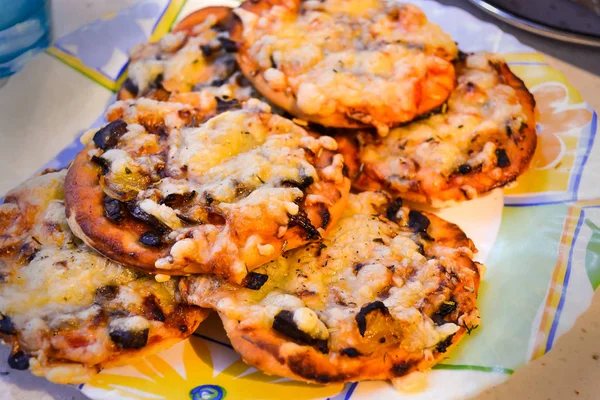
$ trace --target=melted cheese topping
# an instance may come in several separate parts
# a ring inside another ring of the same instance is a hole
[[[383,133],[389,125],[412,119],[418,111],[423,83],[438,74],[449,74],[452,81],[452,68],[448,61],[457,57],[457,48],[451,37],[427,19],[421,10],[413,5],[381,0],[328,0],[300,2],[299,10],[295,8],[296,2],[274,6],[259,17],[243,9],[234,10],[242,20],[244,29],[243,40],[249,54],[264,73],[264,78],[274,91],[283,91],[288,87],[296,94],[298,108],[307,115],[327,116],[340,111],[353,119],[376,126]]]
[[[124,284],[134,279],[135,274],[90,251],[75,248],[62,250],[56,249],[42,249],[28,265],[18,270],[11,285],[4,284],[0,286],[0,310],[9,315],[15,315],[14,319],[17,324],[22,326],[25,321],[41,317],[53,312],[57,314],[71,312],[74,308],[92,306],[96,289],[109,284]]]
[[[459,330],[459,321],[435,324],[431,315],[451,294],[454,279],[464,280],[464,284],[472,285],[477,273],[475,266],[468,267],[456,258],[472,252],[463,248],[445,248],[441,257],[426,257],[419,247],[435,246],[407,227],[409,210],[403,206],[398,213],[398,224],[377,216],[389,199],[381,193],[365,192],[358,195],[351,195],[346,213],[321,244],[314,244],[291,251],[255,271],[267,275],[268,279],[260,290],[243,289],[208,276],[189,278],[192,289],[187,300],[195,304],[215,308],[223,315],[232,320],[238,320],[240,328],[271,328],[275,316],[282,310],[292,311],[296,327],[316,339],[328,339],[329,351],[338,352],[351,346],[366,355],[383,353],[391,346],[400,347],[411,353],[431,351],[442,341]],[[365,335],[359,335],[356,317],[362,307],[376,301],[382,301],[391,316],[386,319],[368,319]],[[460,324],[479,325],[478,310],[473,307],[462,315]],[[431,304],[435,309],[427,312],[421,307]],[[476,294],[470,293],[473,303]]]
[[[33,177],[7,193],[4,199],[4,204],[0,204],[0,253],[4,256],[14,256],[19,257],[18,251],[23,252],[22,246],[35,252],[42,244],[57,244],[61,246],[73,240],[73,236],[65,223],[65,218],[59,213],[65,209],[62,200],[64,196],[64,182],[66,171],[59,172]],[[14,265],[10,262],[5,262],[0,256],[0,273],[4,273],[13,269]],[[29,252],[26,256],[30,256]]]
[[[120,117],[135,127],[121,137],[116,148],[94,154],[110,163],[108,170],[101,178],[104,193],[120,200],[119,193],[131,188],[131,184],[117,191],[124,178],[115,183],[115,177],[124,176],[123,171],[149,170],[144,173],[151,178],[149,183],[135,192],[135,200],[144,212],[156,218],[171,230],[163,238],[172,247],[169,256],[159,259],[155,267],[168,270],[192,263],[207,265],[220,258],[227,268],[234,271],[235,279],[240,280],[246,273],[248,258],[274,258],[279,251],[291,216],[298,216],[306,188],[313,184],[328,183],[344,186],[343,157],[337,154],[332,157],[329,165],[321,166],[319,172],[314,164],[323,151],[337,151],[337,142],[330,137],[312,137],[302,128],[291,121],[272,114],[270,106],[255,99],[249,100],[242,109],[222,113],[195,127],[186,127],[179,117],[188,111],[186,107],[143,99],[138,110],[135,102],[122,102],[108,111],[109,118]],[[169,124],[165,123],[163,137],[138,129],[150,115],[153,121],[160,121],[154,113],[154,108],[163,108],[162,117],[171,120]],[[135,147],[130,141],[143,144],[154,139],[153,146]],[[181,202],[166,201],[175,196],[182,198]],[[226,254],[229,259],[224,260],[221,253]],[[316,204],[324,200],[313,199]],[[280,243],[274,247],[273,240]]]
[[[401,193],[411,191],[418,181],[425,192],[438,190],[453,176],[459,173],[459,168],[487,172],[493,175],[498,167],[496,151],[508,142],[514,140],[506,132],[518,133],[522,126],[533,123],[529,121],[515,89],[503,83],[496,66],[504,61],[488,53],[477,53],[468,57],[465,64],[459,68],[458,85],[448,101],[447,109],[426,119],[393,129],[386,138],[374,138],[364,132],[359,135],[360,147],[360,161],[388,183],[392,189]]]
[[[174,134],[170,148],[169,172],[176,176],[181,169],[187,172],[188,188],[208,196],[217,203],[211,207],[214,212],[221,214],[227,221],[242,215],[246,224],[256,223],[258,237],[270,234],[260,231],[260,222],[267,216],[279,226],[286,226],[289,222],[288,215],[297,215],[298,209],[294,202],[303,196],[303,192],[295,187],[281,187],[282,182],[297,182],[310,178],[316,182],[320,179],[313,165],[307,160],[304,147],[325,147],[320,139],[310,137],[300,128],[289,120],[244,110],[221,114],[200,127],[182,130],[179,137]],[[179,251],[174,258],[175,263],[186,259],[207,262],[198,255],[196,246],[191,246],[188,251]],[[272,255],[273,250],[261,246],[260,239],[252,250],[266,256]],[[340,170],[335,179],[343,179]],[[252,238],[246,238],[249,244]],[[248,244],[241,244],[246,249]]]
[[[12,236],[19,239],[21,249],[32,242],[37,248],[24,263],[12,255],[3,253],[0,262],[4,280],[0,285],[0,316],[10,319],[17,333],[18,348],[31,355],[30,365],[32,372],[59,383],[78,383],[86,380],[98,370],[97,365],[116,358],[122,350],[109,338],[110,331],[117,329],[125,331],[150,329],[149,336],[158,335],[162,340],[167,333],[153,315],[154,309],[148,310],[148,298],[166,316],[175,311],[176,303],[175,292],[177,283],[173,280],[160,284],[150,276],[143,275],[110,261],[82,244],[69,230],[65,213],[63,185],[66,170],[33,178],[9,193],[5,200],[17,202],[0,205],[0,209],[15,209],[31,223],[21,227],[23,236],[18,238],[6,227],[0,226],[0,236]],[[12,225],[17,226],[16,221],[12,220]]]
[[[134,47],[130,53],[131,60],[128,71],[129,78],[137,88],[139,96],[152,96],[152,90],[162,88],[170,94],[170,101],[192,104],[207,113],[216,109],[218,99],[229,100],[235,98],[241,101],[246,100],[253,96],[254,90],[243,78],[239,72],[233,54],[224,50],[220,40],[228,40],[228,34],[217,27],[218,22],[215,15],[211,15],[195,27],[189,36],[182,32],[167,33],[158,42],[142,44]]]

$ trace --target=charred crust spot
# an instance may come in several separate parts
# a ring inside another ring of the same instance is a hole
[[[123,220],[126,214],[126,210],[123,204],[118,200],[106,195],[105,194],[102,201],[104,210],[104,214],[111,222],[118,223]]]
[[[158,87],[162,85],[162,81],[164,80],[164,76],[161,72],[160,74],[158,74],[154,82],[155,87]]]
[[[445,318],[451,314],[455,311],[457,307],[457,303],[453,299],[449,299],[451,300],[444,301],[441,305],[439,309],[430,317],[437,326],[442,325],[447,322]]]
[[[217,103],[217,107],[216,109],[217,113],[221,113],[226,111],[239,109],[242,107],[237,99],[226,100],[220,99],[218,96],[216,99]]]
[[[202,221],[198,221],[194,219],[184,216],[186,215],[178,214],[177,217],[182,221],[191,224],[195,224],[202,223]],[[189,236],[189,233],[188,234]]]
[[[27,370],[29,367],[29,356],[20,350],[9,356],[8,360],[8,364],[12,369],[19,370]]]
[[[143,211],[139,206],[139,205],[134,202],[129,202],[128,207],[129,211],[133,217],[155,228],[162,233],[169,231],[170,229],[159,221],[158,219],[151,215]]]
[[[413,362],[407,361],[405,362],[398,362],[393,364],[391,370],[391,371],[395,377],[398,377],[406,375],[409,372],[413,365]]]
[[[160,235],[154,232],[150,231],[143,233],[140,237],[139,242],[142,244],[146,246],[153,247],[160,247],[161,245],[161,239]]]
[[[9,317],[4,315],[0,313],[0,317],[3,319],[0,319],[0,333],[11,335],[15,334],[15,329],[14,325],[12,321]]]
[[[116,318],[127,317],[129,314],[129,312],[123,309],[113,309],[108,312],[108,316],[111,318]]]
[[[418,251],[421,255],[425,255],[425,253],[424,244],[422,242],[418,242],[420,243],[417,243],[418,247]]]
[[[168,136],[168,131],[167,127],[163,124],[156,124],[148,125],[150,124],[145,124],[145,129],[151,134],[157,135],[164,138]]]
[[[150,295],[144,298],[142,306],[143,310],[143,314],[146,319],[153,321],[157,321],[164,322],[166,319],[164,314],[157,299],[155,295]]]
[[[117,296],[119,292],[119,287],[115,285],[108,285],[97,288],[95,292],[95,302],[100,304],[106,302],[114,300]]]
[[[488,63],[495,71],[497,73],[499,81],[504,84],[506,81],[506,80],[503,73],[502,74],[502,69],[503,63],[500,63],[494,62],[490,60]]]
[[[209,44],[202,44],[204,45],[200,45],[200,49],[204,57],[207,58],[211,57],[218,49],[214,47]]]
[[[271,67],[277,69],[278,67],[276,60],[275,61],[274,57],[272,53],[269,58],[270,59]]]
[[[297,214],[292,216],[288,214],[289,220],[288,226],[291,227],[298,226],[304,230],[306,234],[306,240],[312,240],[321,238],[320,234],[316,228],[312,224],[305,211],[301,209]]]
[[[207,221],[209,224],[216,225],[225,225],[227,222],[225,216],[215,212],[209,212],[208,215]]]
[[[103,176],[109,172],[110,168],[109,162],[105,159],[101,157],[97,157],[95,155],[91,157],[91,162],[101,167]]]
[[[459,166],[458,169],[459,174],[464,175],[468,174],[472,171],[472,167],[468,164],[463,164]]]
[[[280,351],[281,350],[279,344],[269,340],[264,341],[254,336],[252,330],[246,335],[242,335],[241,338],[246,341],[252,344],[262,350],[272,355],[279,363],[283,364],[286,360],[281,356]]]
[[[31,237],[33,241],[29,241],[20,246],[19,251],[21,261],[22,259],[26,263],[30,263],[36,256],[40,250],[41,244],[35,237]]]
[[[180,325],[179,324],[178,329],[182,334],[184,334],[188,331],[188,327],[185,325]]]
[[[223,79],[216,79],[210,82],[210,86],[217,87],[219,87],[227,83],[228,79],[229,78],[225,78]]]
[[[206,203],[207,204],[209,205],[213,203],[214,201],[214,199],[211,193],[207,192],[205,192],[204,195],[204,199]]]
[[[237,74],[235,78],[235,82],[238,86],[243,87],[248,87],[250,86],[250,82],[247,79],[243,74]]]
[[[137,96],[139,92],[139,88],[128,76],[123,83],[122,87],[132,95]]]
[[[234,41],[228,38],[224,37],[218,37],[218,40],[225,51],[229,53],[234,53],[238,51],[238,44]]]
[[[282,310],[275,316],[272,327],[276,331],[293,340],[297,343],[308,345],[314,347],[319,351],[325,355],[328,351],[328,347],[327,340],[315,339],[305,332],[299,329],[293,319],[293,312],[286,310]]]
[[[413,231],[418,232],[426,233],[428,228],[430,224],[430,220],[426,216],[419,212],[415,210],[410,210],[409,215],[409,226]]]
[[[251,272],[246,276],[245,280],[246,279],[245,287],[252,290],[260,290],[262,286],[266,283],[268,279],[268,275],[255,272]]]
[[[450,346],[452,345],[452,341],[454,336],[454,334],[452,334],[442,341],[437,344],[436,346],[436,350],[440,353],[445,353]]]
[[[348,347],[341,350],[340,353],[341,354],[351,358],[354,358],[358,357],[362,355],[358,350],[352,347]]]
[[[237,63],[236,63],[235,59],[231,58],[232,59],[227,59],[223,62],[224,70],[219,74],[219,78],[223,79],[227,79],[231,77],[238,69]]]
[[[397,222],[397,214],[401,207],[402,207],[403,203],[401,198],[396,198],[398,199],[393,200],[387,208],[386,211],[385,215],[388,220],[395,222]]]
[[[436,115],[440,114],[444,114],[446,113],[448,108],[447,103],[444,103],[439,106],[426,113],[421,115],[417,117],[414,121],[420,121],[428,119]]]
[[[342,172],[343,176],[347,178],[350,178],[350,175],[349,168],[346,163],[343,163]]]
[[[367,264],[363,263],[358,263],[353,266],[353,271],[355,275]]]
[[[282,186],[295,187],[303,191],[307,188],[314,183],[314,178],[310,176],[303,176],[299,181],[287,180],[282,181],[281,184]]]
[[[99,129],[94,136],[93,140],[97,147],[103,150],[107,150],[113,148],[117,144],[120,137],[127,132],[127,125],[122,119],[118,119],[114,121]]]
[[[192,191],[187,193],[182,194],[178,193],[171,193],[167,195],[163,200],[162,198],[161,204],[164,204],[172,208],[180,207],[191,201],[196,195],[196,191]]]
[[[331,219],[331,215],[326,205],[320,202],[317,212],[321,218],[321,226],[324,230],[325,229],[327,228],[329,224]]]
[[[322,242],[318,244],[318,247],[315,254],[318,257],[320,257],[323,249],[327,248],[327,246],[323,243]]]
[[[297,375],[309,380],[324,384],[341,381],[345,378],[342,374],[336,375],[331,375],[323,372],[319,372],[313,362],[310,362],[306,353],[301,354],[296,354],[288,357],[286,365],[287,364],[291,371]]]
[[[443,316],[449,315],[450,314],[455,310],[457,305],[455,301],[451,300],[447,300],[449,301],[444,301],[439,308],[437,313]]]
[[[505,149],[499,148],[500,149],[496,149],[495,153],[497,158],[497,163],[498,167],[503,168],[510,166],[511,163]]]
[[[459,50],[458,56],[458,60],[463,61],[464,61],[469,57],[469,53],[465,53],[465,52]]]
[[[233,179],[232,182],[233,187],[237,196],[241,198],[245,198],[246,197],[252,193],[252,188],[251,188],[247,186],[243,183],[237,180]]]
[[[376,311],[380,311],[384,315],[389,315],[389,311],[385,305],[382,301],[375,301],[362,306],[355,318],[357,323],[360,335],[364,337],[367,327],[367,315],[371,313]]]
[[[148,339],[149,329],[145,329],[137,331],[133,331],[122,330],[118,329],[110,332],[110,337],[113,342],[117,345],[123,349],[139,349],[145,347],[147,343]]]
[[[93,327],[98,327],[102,325],[105,325],[108,321],[108,317],[105,311],[103,310],[99,310],[99,312],[95,314],[91,321],[90,325]]]

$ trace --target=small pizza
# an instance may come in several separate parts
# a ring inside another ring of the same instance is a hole
[[[7,362],[11,368],[30,371],[58,383],[83,383],[104,367],[126,364],[139,357],[156,352],[190,336],[208,312],[199,308],[181,304],[175,278],[159,284],[152,276],[131,270],[108,260],[87,247],[71,233],[66,220],[64,202],[64,183],[66,171],[48,173],[31,179],[7,194],[0,210],[0,337],[14,348]]]
[[[503,59],[488,53],[476,53],[469,55],[465,54],[457,65],[457,86],[443,110],[426,118],[392,130],[387,137],[382,138],[365,131],[337,137],[342,152],[355,179],[354,186],[357,190],[370,190],[383,189],[409,200],[430,204],[436,207],[447,206],[455,202],[472,199],[495,188],[502,187],[512,182],[528,168],[536,147],[535,100],[522,81],[511,72]]]
[[[431,214],[410,209],[383,192],[364,192],[357,195],[350,194],[349,205],[335,228],[321,241],[290,251],[268,264],[251,272],[244,288],[212,276],[202,275],[181,279],[180,288],[184,301],[218,311],[233,346],[247,363],[267,373],[317,383],[393,379],[417,370],[428,369],[445,356],[448,349],[481,323],[476,301],[483,266],[471,260],[475,249],[473,244],[458,227]]]
[[[130,53],[131,59],[128,70],[128,77],[123,83],[118,95],[120,101],[144,96],[157,100],[188,103],[204,111],[204,115],[212,115],[216,113],[220,104],[234,100],[245,101],[254,95],[254,90],[239,70],[234,55],[236,44],[229,39],[227,28],[233,15],[230,7],[213,6],[200,9],[189,15],[176,25],[172,32],[168,33],[155,43],[145,43],[134,47]]]
[[[386,135],[390,127],[413,120],[417,116],[430,112],[445,103],[454,86],[455,73],[452,62],[458,55],[457,47],[451,37],[427,19],[424,13],[414,5],[382,0],[287,0],[246,0],[235,12],[239,18],[231,25],[230,36],[238,44],[237,61],[244,74],[262,95],[294,116],[330,127],[352,128],[361,127],[376,127],[380,135]]]
[[[172,275],[209,273],[240,283],[251,270],[277,257],[284,251],[318,239],[335,224],[345,205],[350,185],[342,155],[337,153],[337,142],[329,136],[314,137],[293,122],[271,113],[267,104],[252,98],[241,108],[222,113],[198,126],[189,126],[193,117],[193,108],[179,103],[163,103],[148,99],[140,99],[135,102],[119,102],[109,109],[107,116],[110,123],[94,133],[92,141],[77,156],[69,171],[66,181],[66,202],[69,224],[76,234],[90,246],[112,260],[150,272]]]

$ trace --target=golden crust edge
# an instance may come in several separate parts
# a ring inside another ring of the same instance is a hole
[[[332,363],[328,354],[324,354],[310,346],[297,344],[290,340],[284,338],[270,329],[238,329],[238,321],[219,313],[227,334],[234,348],[246,363],[270,375],[276,375],[318,384],[350,382],[360,380],[383,380],[397,378],[414,371],[423,371],[432,367],[447,356],[447,351],[453,348],[465,335],[471,327],[459,325],[459,329],[454,335],[446,352],[435,352],[432,359],[412,356],[402,349],[388,352],[383,364],[378,359],[361,356],[354,358],[344,358],[345,362],[341,365]],[[432,213],[422,212],[431,220],[432,236],[443,246],[457,249],[465,248],[473,252],[477,251],[471,239],[455,224],[438,217]],[[482,267],[464,254],[457,254],[458,261],[475,272],[474,286],[475,294],[478,291],[482,275]],[[474,319],[478,321],[479,315],[476,300],[467,295],[475,303],[467,304],[463,316],[467,316],[465,324]],[[467,292],[464,283],[454,288],[453,295]],[[180,286],[185,298],[191,287],[183,281]],[[462,301],[459,307],[466,305]],[[338,354],[338,358],[346,357]],[[399,357],[398,363],[393,362]]]
[[[285,94],[285,91],[279,91],[273,90],[263,76],[264,70],[260,69],[247,53],[247,46],[239,46],[236,56],[236,60],[240,69],[245,77],[250,81],[257,91],[263,95],[268,101],[281,108],[298,118],[328,127],[357,129],[372,128],[373,125],[362,123],[348,117],[341,112],[337,112],[329,116],[323,116],[307,114],[302,111],[298,106],[293,96]],[[239,7],[256,14],[264,11],[276,5],[280,5],[285,2],[278,0],[245,0]],[[235,41],[239,44],[242,39],[243,24],[240,18],[236,16],[232,19],[229,32],[231,40]],[[415,119],[430,112],[445,103],[453,90],[448,90],[447,94],[443,101],[435,102],[430,101],[426,102],[428,106],[418,111],[414,117]],[[404,121],[395,123],[389,126],[392,127],[410,122],[411,121]],[[453,66],[450,62],[449,66],[453,69],[453,75],[455,75]],[[295,1],[297,5],[301,1]]]
[[[465,181],[458,186],[452,186],[440,192],[444,196],[435,196],[430,193],[411,191],[402,192],[393,190],[390,186],[385,183],[385,179],[374,176],[368,165],[361,166],[365,171],[360,171],[361,165],[358,146],[347,134],[336,137],[342,148],[341,152],[351,167],[354,188],[361,191],[376,190],[382,189],[402,198],[413,202],[429,204],[437,208],[447,207],[469,199],[464,192],[460,190],[460,186],[479,181],[479,177],[487,177],[486,173],[480,172],[468,176]],[[491,185],[487,186],[484,190],[478,190],[476,194],[481,195],[505,186],[516,180],[519,176],[526,172],[533,158],[537,144],[537,135],[535,127],[535,99],[522,80],[513,73],[504,61],[501,65],[502,74],[500,76],[506,80],[511,87],[516,90],[519,99],[527,115],[528,121],[532,121],[524,129],[524,138],[523,142],[527,144],[524,152],[519,153],[519,161],[517,169],[508,174],[504,170],[502,178]]]

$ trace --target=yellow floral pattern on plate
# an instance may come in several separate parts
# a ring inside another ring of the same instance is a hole
[[[583,159],[590,149],[592,142],[588,139],[596,133],[591,131],[594,114],[584,102],[579,94],[567,81],[564,75],[550,66],[541,54],[524,53],[505,55],[513,71],[522,79],[533,94],[537,104],[537,117],[538,144],[530,169],[519,178],[516,185],[505,190],[508,204],[517,204],[540,203],[576,200],[576,182],[583,166]]]
[[[294,399],[307,399],[326,398],[338,394],[343,388],[342,384],[324,386],[309,384],[283,379],[277,376],[268,376],[245,364],[233,350],[222,344],[213,343],[195,336],[167,350],[168,358],[157,355],[146,357],[132,366],[114,369],[114,373],[108,370],[98,375],[85,385],[84,393],[91,394],[99,389],[123,399],[201,399],[205,400],[230,399],[283,399],[292,395]],[[183,371],[179,371],[172,361],[180,356],[182,360]],[[215,368],[217,357],[219,365],[226,365],[219,373]]]

